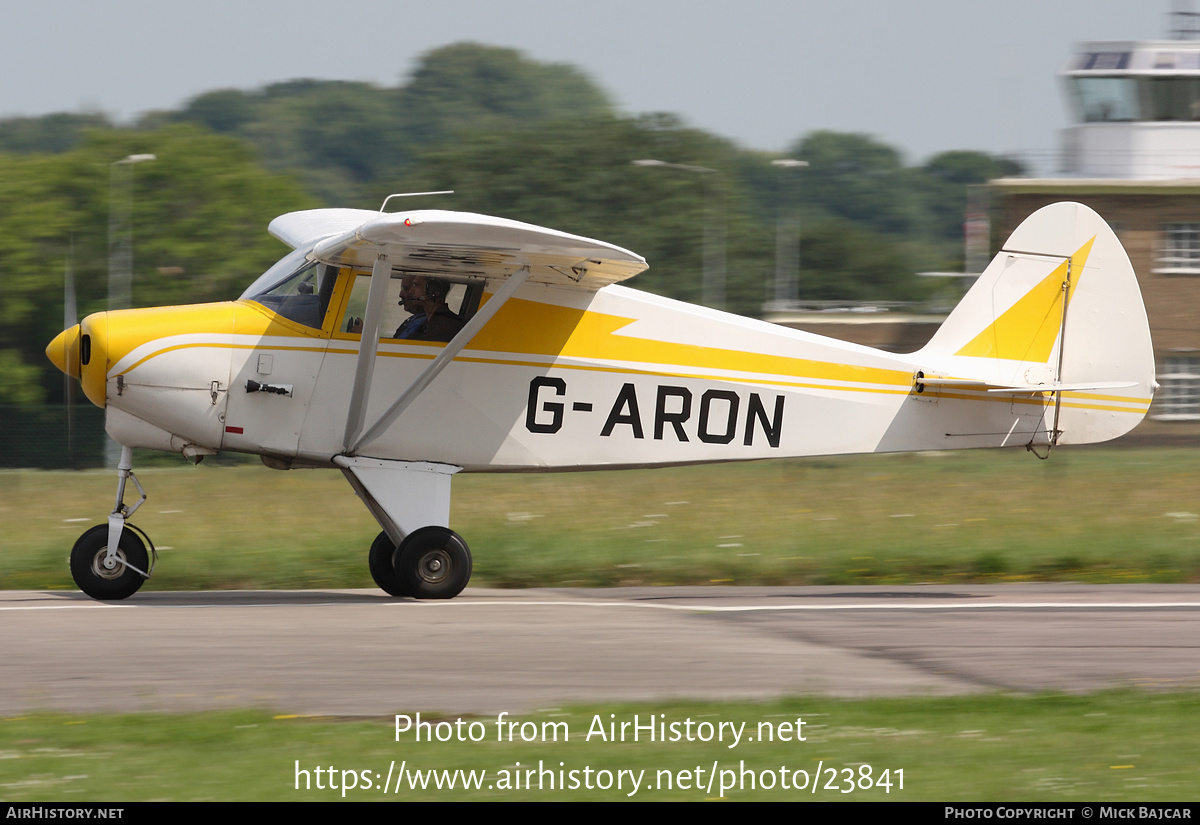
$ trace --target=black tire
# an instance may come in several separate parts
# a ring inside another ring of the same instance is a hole
[[[107,554],[108,536],[108,524],[94,526],[79,537],[71,552],[70,565],[72,577],[82,592],[95,599],[105,601],[126,599],[138,591],[145,580],[142,574],[130,568],[125,562],[143,571],[149,571],[149,557],[144,543],[139,536],[127,527],[122,532],[118,545],[117,556],[118,562],[112,570],[106,570],[102,563]]]
[[[468,546],[460,536],[447,528],[436,526],[427,526],[414,531],[405,538],[395,552],[393,559],[396,575],[407,594],[419,599],[449,599],[459,594],[466,586],[471,576],[472,560]]]
[[[369,553],[369,567],[372,578],[378,587],[395,598],[409,595],[403,588],[393,563],[396,547],[385,532],[381,532],[372,544]]]

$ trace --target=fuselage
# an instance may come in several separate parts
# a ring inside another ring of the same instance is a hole
[[[1048,397],[992,397],[980,392],[916,392],[914,374],[939,367],[929,355],[895,355],[614,286],[591,292],[528,283],[497,313],[396,421],[356,453],[377,458],[446,463],[472,470],[576,469],[741,460],[803,455],[995,446],[1023,443],[1043,423]],[[67,372],[76,366],[88,399],[107,410],[108,430],[120,444],[203,455],[221,450],[260,454],[275,466],[328,465],[346,450],[346,417],[360,345],[350,293],[363,271],[337,269],[322,315],[306,314],[297,321],[256,300],[97,313],[60,335],[47,351],[61,353]],[[379,344],[365,420],[374,421],[422,372],[447,344],[392,339],[386,327]],[[1148,402],[1079,397],[1063,403],[1140,418]]]

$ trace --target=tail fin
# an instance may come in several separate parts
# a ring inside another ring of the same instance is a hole
[[[1010,395],[1042,418],[1030,445],[1108,441],[1127,432],[1143,419],[1156,387],[1153,352],[1145,310],[1134,271],[1120,242],[1105,221],[1086,205],[1062,202],[1042,208],[1023,221],[935,335],[915,357],[930,365],[924,381],[929,388]]]

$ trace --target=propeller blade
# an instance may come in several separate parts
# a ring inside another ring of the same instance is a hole
[[[64,329],[69,329],[78,323],[77,301],[73,273],[73,238],[72,236],[66,260],[64,275]],[[68,466],[74,467],[73,420],[73,412],[76,382],[69,374],[65,374],[64,400],[67,434],[67,454]]]
[[[65,265],[64,280],[64,324],[63,329],[69,329],[78,322],[77,313],[77,305],[72,263],[73,255],[73,239],[72,239]]]

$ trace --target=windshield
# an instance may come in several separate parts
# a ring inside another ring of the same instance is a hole
[[[304,266],[306,262],[308,253],[312,250],[311,246],[294,250],[276,263],[257,279],[239,296],[239,300],[244,299],[252,299],[266,291]]]
[[[320,329],[329,304],[337,274],[337,268],[315,262],[309,262],[304,255],[307,250],[298,250],[276,264],[261,277],[243,294],[242,298],[255,301],[271,309],[288,319],[312,328]]]

